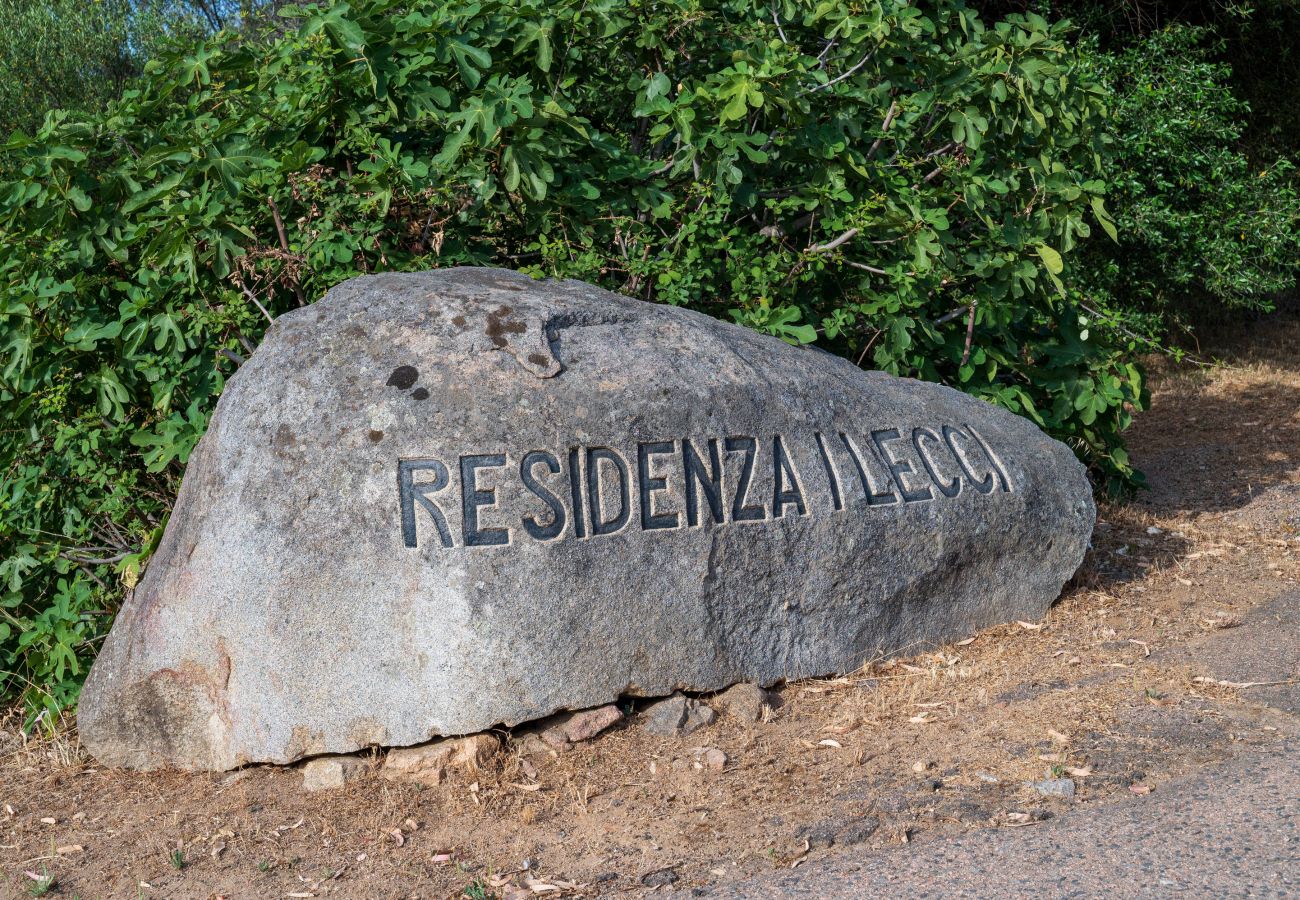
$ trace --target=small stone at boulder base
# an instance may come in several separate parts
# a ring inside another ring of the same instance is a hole
[[[649,734],[662,737],[671,736],[684,736],[710,724],[716,719],[716,713],[708,706],[700,701],[688,698],[680,694],[675,695],[651,705],[645,712],[644,730]]]
[[[668,698],[653,704],[645,710],[644,730],[651,735],[662,736],[674,736],[680,734],[687,717],[687,699],[678,693]]]
[[[1046,779],[1037,782],[1033,782],[1031,786],[1040,794],[1047,797],[1072,798],[1075,793],[1075,782],[1071,779]]]
[[[593,738],[622,719],[623,715],[615,704],[609,704],[598,708],[569,714],[541,732],[541,739],[560,750],[570,742],[575,743]]]
[[[417,746],[394,749],[387,754],[380,772],[384,778],[408,780],[435,785],[442,783],[448,768],[459,768],[471,773],[476,772],[500,750],[501,740],[488,732],[464,737],[443,739]]]
[[[312,759],[303,767],[303,788],[309,792],[336,789],[364,775],[369,766],[366,760],[354,756],[329,756]]]
[[[687,716],[681,730],[682,735],[688,735],[699,729],[712,724],[717,718],[716,712],[709,706],[699,700],[689,700],[687,704]]]
[[[502,269],[454,269],[357,277],[274,321],[254,354],[229,379],[188,464],[162,539],[112,627],[80,696],[81,742],[102,765],[222,770],[471,734],[616,702],[620,696],[659,697],[855,671],[870,658],[939,644],[1005,621],[1039,621],[1083,558],[1096,514],[1086,473],[1071,451],[1020,416],[942,385],[860,370],[848,361],[674,306],[645,303],[574,281],[540,281]]]
[[[742,683],[733,686],[722,693],[712,698],[711,703],[721,709],[724,715],[746,722],[758,722],[763,718],[764,710],[772,705],[769,693],[756,685],[748,683]]]

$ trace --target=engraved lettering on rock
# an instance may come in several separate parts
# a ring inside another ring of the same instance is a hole
[[[856,433],[827,430],[804,435],[750,435],[690,436],[635,443],[626,449],[605,445],[527,448],[513,452],[491,447],[446,458],[410,458],[397,461],[400,533],[405,547],[490,549],[527,541],[590,540],[630,531],[649,533],[766,524],[769,528],[808,519],[875,511],[874,507],[953,502],[964,495],[977,497],[1014,492],[1002,455],[970,424],[936,423],[927,426],[874,428]],[[525,511],[507,515],[506,508]]]

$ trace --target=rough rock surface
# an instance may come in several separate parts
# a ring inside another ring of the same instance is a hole
[[[649,305],[575,282],[539,282],[501,270],[457,269],[352,279],[314,305],[283,315],[230,382],[190,463],[163,541],[113,629],[81,695],[80,731],[88,749],[105,765],[218,769],[424,741],[606,704],[623,695],[656,696],[849,671],[875,655],[963,636],[996,622],[1040,617],[1081,562],[1095,514],[1084,471],[1069,451],[1025,420],[946,387],[857,370],[848,362],[677,308]]]

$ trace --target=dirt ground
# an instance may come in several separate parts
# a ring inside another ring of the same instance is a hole
[[[300,770],[258,767],[225,776],[139,775],[104,770],[82,756],[71,733],[40,742],[0,731],[0,896],[159,897],[430,897],[601,896],[675,890],[705,895],[712,887],[844,851],[899,852],[957,830],[1026,827],[1099,804],[1136,803],[1171,779],[1300,733],[1300,674],[1292,667],[1264,684],[1233,680],[1210,667],[1201,649],[1247,625],[1267,635],[1271,605],[1298,589],[1300,566],[1300,318],[1275,316],[1220,340],[1226,368],[1155,365],[1152,405],[1131,431],[1131,450],[1152,486],[1132,504],[1104,507],[1086,564],[1044,621],[996,627],[934,653],[877,664],[848,677],[786,685],[769,720],[748,726],[724,718],[685,739],[650,737],[636,716],[569,752],[523,758],[513,748],[476,774],[456,774],[438,788],[399,784],[370,775],[335,792],[305,794]],[[1074,797],[1046,798],[1027,782],[1069,778]],[[720,772],[695,766],[700,747],[720,748],[729,760]]]

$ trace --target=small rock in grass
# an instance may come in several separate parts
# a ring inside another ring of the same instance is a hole
[[[401,779],[436,785],[441,783],[448,768],[460,768],[474,773],[500,750],[501,743],[498,737],[488,732],[463,737],[440,739],[427,744],[393,749],[387,755],[380,774],[387,779]]]
[[[726,754],[718,748],[699,748],[696,758],[696,764],[698,768],[714,770],[722,770],[725,766],[728,760]]]
[[[1072,798],[1075,793],[1075,782],[1071,779],[1047,779],[1031,783],[1032,788],[1040,794],[1047,797]]]
[[[757,685],[750,683],[743,683],[735,685],[713,698],[713,702],[728,716],[747,722],[758,722],[763,718],[764,710],[772,705],[771,695]]]
[[[308,793],[339,788],[361,776],[367,768],[366,761],[356,756],[328,756],[310,760],[303,768],[303,787]]]

